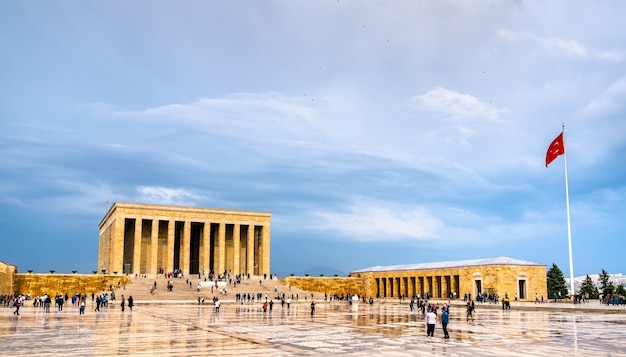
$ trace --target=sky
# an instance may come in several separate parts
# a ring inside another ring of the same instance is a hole
[[[347,273],[372,266],[487,258],[503,256],[559,267],[569,278],[568,228],[565,178],[567,171],[574,275],[625,272],[626,166],[626,1],[352,1],[338,0],[298,1],[30,1],[6,0],[0,3],[0,261],[16,265],[19,271],[90,272],[97,269],[99,223],[113,202],[134,202],[271,212],[271,271],[284,275],[322,266]],[[566,153],[545,167],[546,149],[564,127]]]

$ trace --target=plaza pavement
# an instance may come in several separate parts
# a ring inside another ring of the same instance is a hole
[[[310,300],[293,302],[289,308],[274,304],[273,311],[264,313],[260,302],[241,304],[225,298],[218,313],[208,301],[203,305],[187,300],[137,300],[132,312],[127,307],[123,313],[116,302],[96,313],[90,301],[84,316],[80,316],[76,307],[68,306],[61,313],[52,308],[50,314],[29,304],[22,308],[19,316],[13,315],[13,309],[0,307],[0,355],[6,356],[249,356],[515,356],[626,356],[626,309],[622,307],[609,307],[595,303],[576,305],[561,303],[534,304],[530,303],[513,303],[511,310],[504,311],[497,305],[477,304],[475,321],[466,321],[462,301],[452,303],[449,327],[451,339],[442,339],[441,324],[436,325],[435,338],[427,339],[422,314],[409,311],[408,303],[395,300],[377,301],[373,305],[359,304],[358,309],[343,302],[325,302],[317,300],[315,315],[311,317]]]

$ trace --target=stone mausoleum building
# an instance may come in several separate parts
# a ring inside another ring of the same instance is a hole
[[[270,225],[271,213],[264,212],[187,207],[116,202],[110,208],[99,225],[100,236],[99,240],[98,269],[105,273],[142,274],[156,274],[173,271],[179,268],[184,274],[213,273],[220,274],[226,271],[236,274],[265,275],[270,273]]]
[[[428,292],[434,298],[461,298],[468,294],[473,299],[479,295],[485,293],[498,294],[502,299],[507,292],[512,301],[516,295],[520,300],[535,300],[535,293],[548,299],[547,290],[546,266],[536,263],[504,257],[499,258],[437,262],[403,265],[379,266],[353,271],[350,276],[362,280],[365,293],[382,298],[396,298],[402,296],[408,297],[420,295],[425,296]]]

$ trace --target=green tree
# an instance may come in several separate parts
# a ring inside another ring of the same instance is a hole
[[[613,294],[615,291],[615,287],[612,281],[611,281],[609,273],[603,269],[602,268],[602,272],[599,277],[600,287],[601,290],[604,297],[605,297],[609,294]]]
[[[599,297],[599,292],[596,286],[593,281],[588,274],[585,279],[582,283],[580,289],[580,293],[583,294],[589,294],[589,298],[595,299]]]
[[[623,284],[618,285],[615,292],[617,295],[626,296],[626,289]]]
[[[568,290],[566,282],[562,272],[558,266],[554,262],[552,266],[547,272],[547,282],[548,298],[552,298],[559,295],[564,298],[568,296]]]

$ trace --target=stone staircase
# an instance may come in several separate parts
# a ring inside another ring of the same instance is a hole
[[[167,284],[170,279],[166,279],[163,275],[143,275],[141,276],[130,276],[130,284],[115,289],[116,298],[119,302],[123,294],[126,298],[132,295],[134,302],[151,303],[186,302],[198,304],[198,297],[204,297],[205,304],[210,303],[215,295],[221,302],[235,302],[236,293],[254,294],[256,299],[256,294],[261,293],[264,301],[266,295],[275,302],[279,301],[278,297],[281,292],[287,297],[297,294],[300,301],[305,301],[305,294],[309,300],[312,293],[286,285],[279,279],[264,279],[258,276],[242,280],[240,284],[228,284],[225,288],[226,294],[221,293],[218,288],[214,288],[213,293],[209,287],[204,286],[198,292],[197,288],[199,283],[204,280],[195,275],[181,278],[172,278],[173,284],[172,292],[167,290]],[[323,295],[319,293],[314,293],[314,299],[323,299]],[[156,281],[157,288],[151,291]]]

